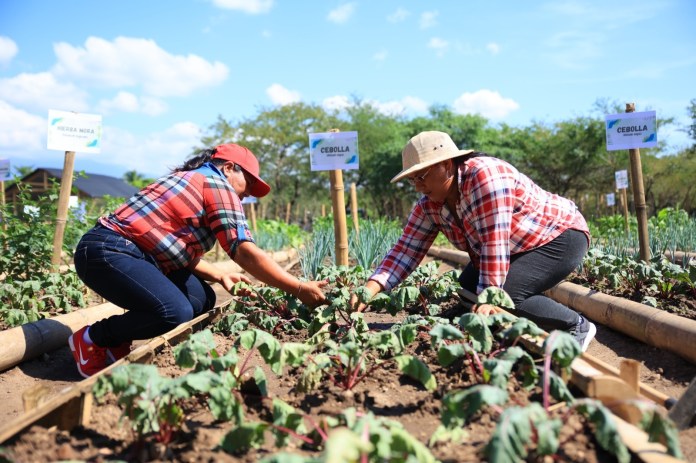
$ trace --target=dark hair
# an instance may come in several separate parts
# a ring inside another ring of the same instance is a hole
[[[454,164],[457,168],[463,164],[463,163],[472,158],[479,157],[484,157],[489,156],[487,153],[483,152],[474,151],[474,152],[464,155],[453,158],[453,162]]]
[[[204,149],[198,152],[197,154],[185,161],[183,165],[176,167],[172,170],[173,173],[183,171],[188,171],[196,169],[202,165],[208,162],[212,162],[216,166],[223,165],[226,161],[222,159],[212,159],[212,157],[216,152],[216,148],[210,148],[208,149]]]

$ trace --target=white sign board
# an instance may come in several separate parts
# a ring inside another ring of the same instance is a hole
[[[628,187],[628,177],[627,170],[623,170],[619,171],[616,171],[615,173],[616,189],[627,189]]]
[[[649,111],[645,112],[624,113],[605,116],[607,151],[637,148],[648,148],[655,147],[657,143],[656,120],[656,111]]]
[[[47,148],[51,150],[70,151],[90,153],[99,153],[100,149],[102,133],[102,119],[101,115],[86,114],[54,110],[49,110],[48,123],[47,144]]]
[[[248,196],[243,199],[242,198],[241,204],[254,204],[258,202],[258,198],[252,196]]]
[[[9,180],[11,176],[10,171],[10,160],[8,159],[0,159],[0,181],[4,181]]]
[[[614,193],[610,193],[606,195],[607,206],[614,206],[615,204],[615,195]]]
[[[338,170],[354,170],[359,168],[358,139],[358,135],[356,131],[344,132],[309,133],[310,160],[311,171]]]

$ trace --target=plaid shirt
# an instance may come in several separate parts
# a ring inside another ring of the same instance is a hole
[[[510,256],[537,248],[551,241],[567,229],[571,228],[584,232],[590,240],[589,228],[573,201],[545,191],[507,162],[491,157],[475,157],[466,161],[459,169],[458,180],[460,195],[456,208],[463,227],[458,226],[455,219],[445,204],[431,201],[424,195],[414,206],[401,237],[386,256],[370,278],[381,284],[387,291],[397,285],[411,273],[422,260],[439,232],[443,233],[457,249],[467,251],[479,273],[477,293],[490,286],[503,287],[509,268]]]
[[[233,256],[240,242],[253,241],[239,197],[223,175],[208,170],[209,175],[194,170],[174,173],[164,177],[143,189],[110,215],[99,218],[99,223],[132,241],[143,251],[153,256],[164,273],[187,267],[212,248],[217,238],[228,255]]]

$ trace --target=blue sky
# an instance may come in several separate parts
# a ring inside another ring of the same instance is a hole
[[[181,163],[219,116],[232,121],[255,117],[261,109],[301,101],[331,108],[343,107],[355,97],[371,102],[389,114],[424,115],[431,104],[447,105],[459,113],[480,113],[493,124],[528,125],[535,121],[552,122],[592,114],[594,102],[601,98],[620,103],[635,102],[638,111],[655,110],[659,118],[674,117],[678,126],[657,133],[672,152],[689,144],[687,136],[677,129],[689,122],[685,108],[696,95],[696,4],[691,0],[636,0],[618,3],[592,0],[529,1],[305,0],[126,0],[96,1],[0,0],[0,158],[9,158],[12,166],[63,167],[64,152],[45,149],[48,109],[103,115],[103,140],[100,154],[76,153],[75,169],[119,177],[132,169],[148,176],[159,176]]]

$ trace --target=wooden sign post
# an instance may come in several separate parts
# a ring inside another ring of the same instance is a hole
[[[49,110],[47,137],[47,149],[65,151],[64,167],[62,172],[52,256],[52,272],[58,272],[61,261],[62,245],[68,217],[70,194],[72,187],[74,164],[76,151],[91,153],[99,153],[102,133],[102,119],[100,115],[86,114],[54,110]]]
[[[635,103],[626,103],[626,113],[609,115],[605,116],[606,128],[607,151],[615,150],[628,149],[631,169],[631,176],[633,184],[634,204],[638,225],[638,233],[641,261],[650,261],[650,255],[647,213],[639,147],[651,148],[657,145],[657,128],[655,111],[635,113]]]
[[[645,199],[640,152],[638,148],[630,148],[629,154],[631,169],[631,177],[633,181],[633,188],[634,202],[638,225],[638,234],[641,260],[649,263],[651,256],[649,242],[647,208]],[[635,110],[635,103],[626,103],[626,113],[633,113]]]
[[[66,151],[58,201],[58,207],[56,221],[56,227],[54,236],[52,260],[53,272],[58,272],[61,259],[63,239],[67,221],[69,206],[70,195],[72,187],[75,151]]]
[[[329,170],[335,237],[335,253],[336,265],[348,265],[349,261],[348,235],[346,225],[346,212],[342,169],[358,169],[357,132],[341,132],[337,129],[332,129],[325,133],[309,134],[309,143],[311,167],[311,171],[322,170]]]

